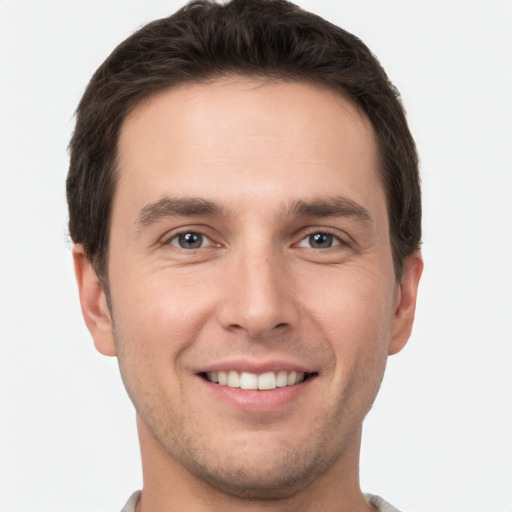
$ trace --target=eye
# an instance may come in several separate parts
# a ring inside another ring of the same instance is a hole
[[[195,232],[184,232],[176,235],[168,241],[169,244],[180,248],[188,250],[197,249],[201,248],[208,244],[211,244],[211,240],[203,234]]]
[[[298,245],[300,247],[304,247],[316,249],[327,249],[341,244],[340,240],[335,236],[329,233],[321,232],[317,232],[309,235],[303,239],[301,241]]]

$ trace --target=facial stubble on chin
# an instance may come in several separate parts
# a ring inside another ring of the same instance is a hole
[[[351,376],[339,401],[320,411],[312,424],[322,426],[308,433],[307,439],[297,447],[289,445],[284,438],[279,450],[274,450],[255,467],[251,466],[252,457],[250,443],[234,446],[229,451],[212,448],[205,441],[200,427],[192,432],[186,425],[191,420],[183,413],[172,417],[161,412],[160,405],[169,401],[161,390],[148,388],[148,382],[142,382],[139,375],[123,362],[125,345],[121,340],[115,325],[113,311],[111,310],[114,336],[121,374],[125,387],[138,414],[153,438],[169,459],[183,468],[200,482],[205,483],[220,492],[240,499],[263,500],[279,500],[292,497],[322,476],[342,458],[350,445],[356,441],[358,454],[362,421],[371,408],[383,378],[385,363],[379,369],[372,364],[368,365],[365,372],[357,377]],[[356,406],[354,400],[365,400],[367,404],[361,419],[352,423],[346,421],[346,411]],[[374,385],[366,396],[358,397],[357,388],[370,378]],[[336,412],[326,424],[325,419],[334,408]],[[139,358],[134,358],[132,353],[131,361],[144,364]],[[198,418],[191,422],[197,424],[202,418]],[[331,439],[339,439],[335,444]]]
[[[305,442],[298,446],[292,446],[283,441],[279,449],[267,452],[265,459],[260,457],[257,467],[254,467],[250,442],[246,445],[233,445],[229,452],[211,446],[204,439],[204,435],[195,429],[192,433],[184,424],[188,422],[185,416],[175,418],[171,421],[144,400],[144,394],[136,391],[137,399],[134,403],[146,402],[142,407],[136,406],[139,417],[159,447],[172,462],[183,468],[199,482],[227,495],[241,499],[262,500],[277,500],[289,498],[306,488],[329,470],[343,457],[360,433],[360,423],[345,426],[342,417],[343,404],[340,408],[340,412],[332,417],[330,421],[309,435]],[[338,442],[334,444],[329,441],[338,437]],[[156,402],[162,403],[163,394]],[[321,424],[322,418],[317,418],[317,423]],[[339,435],[340,429],[344,429],[343,435]],[[359,451],[359,439],[357,439],[357,451]],[[153,393],[151,397],[154,401],[156,397]]]
[[[171,430],[153,421],[148,421],[141,415],[142,419],[156,441],[165,452],[167,456],[191,474],[197,480],[224,494],[241,499],[262,500],[279,500],[291,497],[317,479],[336,463],[344,451],[345,445],[337,446],[335,450],[324,448],[322,440],[326,435],[317,436],[316,442],[299,448],[282,444],[282,450],[274,450],[264,458],[259,457],[258,466],[254,468],[254,457],[249,447],[244,456],[244,446],[236,446],[228,453],[220,453],[203,443],[200,436],[183,434],[177,438]],[[347,436],[346,445],[352,436]],[[334,429],[338,425],[333,425],[329,429]]]

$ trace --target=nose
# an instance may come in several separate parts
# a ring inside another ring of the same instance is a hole
[[[270,335],[276,330],[291,327],[298,321],[299,314],[293,291],[292,276],[282,259],[267,248],[258,251],[254,250],[242,250],[237,254],[233,254],[227,266],[223,282],[224,286],[221,303],[218,309],[218,319],[224,329],[244,331],[250,338],[263,338]]]

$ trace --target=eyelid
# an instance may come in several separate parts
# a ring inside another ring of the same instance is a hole
[[[306,230],[302,230],[300,234],[300,238],[298,242],[293,245],[296,247],[302,247],[309,248],[313,250],[321,250],[325,251],[332,248],[342,246],[351,246],[351,239],[349,235],[345,233],[335,229],[323,227],[314,228],[307,228]],[[324,249],[313,248],[300,245],[304,241],[311,236],[315,234],[321,234],[331,235],[337,243],[333,244],[331,247]]]
[[[208,244],[194,250],[202,249],[213,246],[221,247],[220,243],[216,242],[212,236],[205,232],[209,231],[205,226],[185,226],[183,227],[175,228],[169,231],[162,235],[158,241],[158,244],[165,246],[171,246],[177,249],[189,252],[195,249],[185,249],[177,245],[170,243],[175,239],[176,239],[181,235],[188,234],[188,233],[200,235],[209,242]]]
[[[208,246],[212,246],[212,240],[208,236],[198,232],[194,231],[186,231],[184,232],[175,234],[175,235],[168,239],[167,244],[182,250],[190,251],[194,250],[203,249]],[[192,234],[197,235],[201,237],[201,242],[202,242],[200,247],[186,248],[179,246],[179,237],[187,234]],[[176,241],[176,243],[173,242]]]
[[[184,226],[170,230],[160,237],[157,243],[160,245],[167,246],[171,245],[176,248],[189,252],[194,249],[184,249],[175,244],[171,244],[172,241],[181,235],[189,233],[194,233],[202,236],[208,242],[206,246],[201,247],[195,250],[211,247],[222,247],[221,243],[215,241],[212,235],[206,233],[211,230],[204,226],[199,226]],[[331,235],[337,243],[330,247],[349,246],[352,244],[352,239],[348,234],[337,229],[326,227],[308,227],[301,230],[295,238],[298,241],[292,245],[298,247],[310,236],[319,233]],[[320,250],[315,248],[310,248],[314,250]]]

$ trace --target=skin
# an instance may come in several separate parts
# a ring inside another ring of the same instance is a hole
[[[110,306],[81,246],[73,249],[83,314],[100,353],[118,356],[123,381],[136,408],[145,483],[138,511],[254,510],[365,511],[373,510],[361,492],[357,473],[362,422],[377,394],[388,355],[399,351],[410,337],[422,264],[419,252],[406,258],[402,282],[396,282],[391,254],[385,194],[378,175],[379,157],[372,127],[364,115],[341,95],[303,83],[268,83],[235,77],[208,84],[186,86],[155,95],[136,107],[123,124],[119,142],[119,182],[113,205],[109,252]],[[305,369],[311,376],[283,400],[266,401],[264,390],[229,397],[217,384],[208,383],[199,372],[232,365],[288,365]],[[199,248],[181,248],[179,234],[196,233],[204,237]],[[315,245],[311,235],[325,233],[323,246]]]

